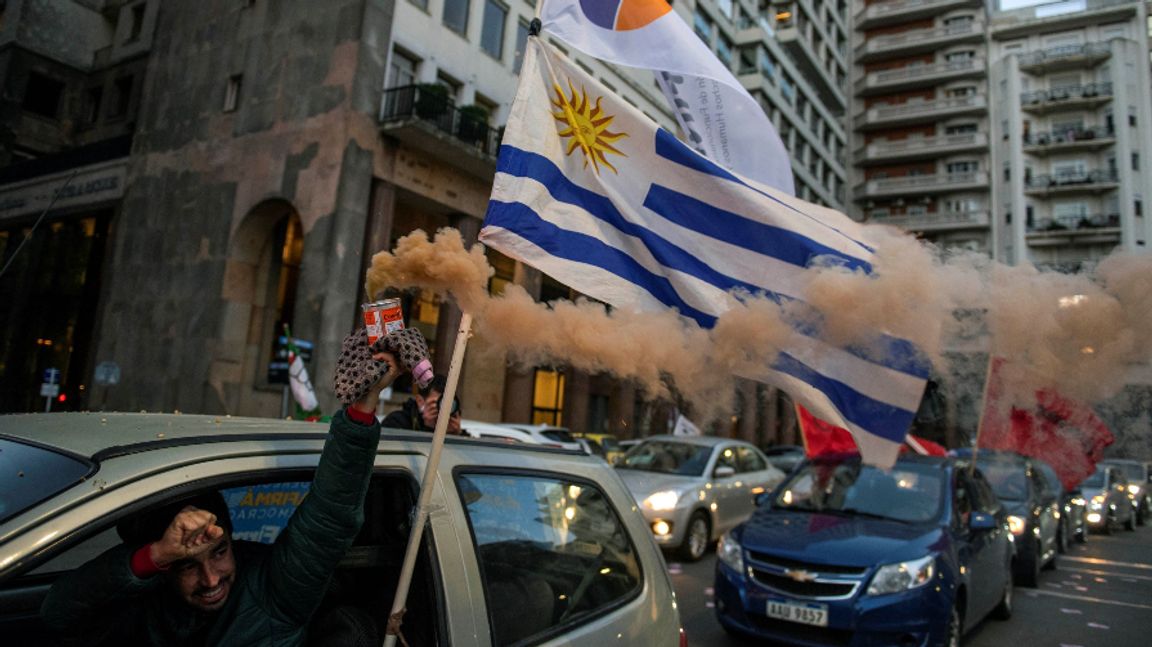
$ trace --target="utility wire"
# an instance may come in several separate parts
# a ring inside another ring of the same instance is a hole
[[[49,204],[42,212],[33,225],[31,229],[21,242],[8,261],[0,271],[0,279],[6,273],[23,247],[32,237],[46,215],[52,208],[55,204],[57,200],[78,172],[79,169],[75,169],[68,177],[60,188],[56,190]]]

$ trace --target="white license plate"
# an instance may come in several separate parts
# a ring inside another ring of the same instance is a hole
[[[815,626],[827,626],[828,622],[827,606],[822,604],[788,602],[777,600],[767,600],[767,615],[772,618],[780,619]]]

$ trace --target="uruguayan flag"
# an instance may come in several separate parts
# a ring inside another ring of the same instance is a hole
[[[612,305],[643,310],[672,309],[708,328],[745,293],[789,303],[788,312],[803,311],[804,272],[817,259],[870,273],[873,250],[866,244],[861,226],[840,213],[804,202],[731,173],[695,152],[536,38],[530,39],[517,94],[500,151],[496,176],[481,241],[544,272],[581,292]],[[917,409],[929,369],[928,361],[911,342],[877,334],[878,343],[846,348],[821,341],[819,317],[796,317],[790,344],[761,370],[746,377],[778,385],[819,417],[853,432],[865,460],[880,465],[892,464]]]

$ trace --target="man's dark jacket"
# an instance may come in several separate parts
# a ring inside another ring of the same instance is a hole
[[[423,422],[423,418],[419,410],[419,406],[415,400],[410,398],[403,403],[401,408],[388,414],[381,423],[383,427],[388,428],[433,432],[433,428],[425,426]]]
[[[166,645],[303,645],[308,621],[322,600],[327,583],[364,521],[363,506],[380,434],[379,424],[359,425],[340,411],[333,417],[328,438],[310,491],[272,547],[234,542],[236,575],[226,605],[217,612],[203,612],[190,607],[166,586],[162,575],[138,579],[130,569],[130,559],[137,546],[118,545],[55,582],[42,607],[42,618],[67,644]]]

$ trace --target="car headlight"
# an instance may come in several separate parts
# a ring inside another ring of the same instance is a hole
[[[664,511],[673,510],[679,501],[680,495],[677,491],[667,490],[654,493],[650,495],[644,500],[643,505],[649,509],[655,511]]]
[[[741,545],[732,538],[730,533],[726,532],[721,537],[717,545],[717,559],[721,562],[742,575],[744,572],[744,565]]]
[[[1105,495],[1101,494],[1092,497],[1090,504],[1091,509],[1095,510],[1099,510],[1103,506],[1106,499]]]
[[[1009,515],[1007,518],[1010,530],[1013,535],[1018,536],[1024,532],[1026,523],[1023,517],[1015,515]]]
[[[1140,487],[1135,484],[1130,484],[1126,487],[1128,487],[1128,491],[1133,497],[1139,494]]]
[[[924,585],[931,581],[934,575],[935,556],[930,555],[919,559],[881,566],[873,578],[867,590],[867,595],[878,595],[896,593],[916,588]]]
[[[1070,500],[1071,505],[1079,507],[1086,505],[1086,501],[1083,497],[1077,496]]]

